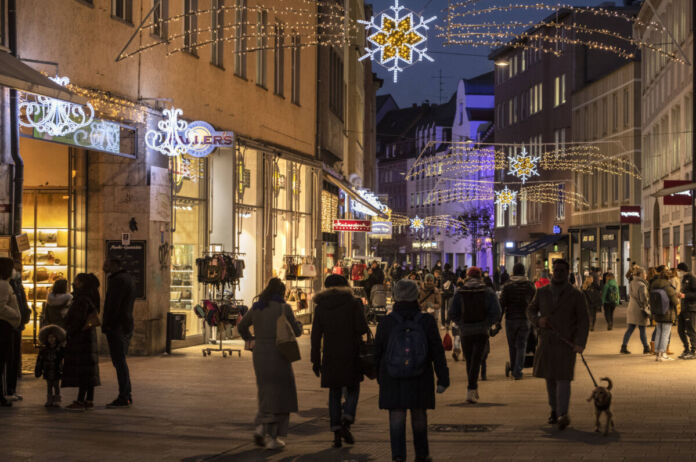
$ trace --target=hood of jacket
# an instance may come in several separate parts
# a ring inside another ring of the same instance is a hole
[[[483,287],[487,287],[483,280],[474,278],[469,278],[471,279],[467,279],[463,285],[464,290],[465,289],[479,289]]]
[[[313,300],[316,305],[321,305],[329,310],[337,308],[353,300],[354,299],[351,287],[331,287],[326,289],[325,289],[314,296]]]
[[[511,276],[509,280],[510,283],[523,282],[528,282],[529,280],[526,276],[522,275],[518,275],[516,276]]]

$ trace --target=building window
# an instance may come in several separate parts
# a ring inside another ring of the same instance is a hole
[[[283,96],[284,92],[284,28],[281,22],[276,22],[274,29],[274,92],[276,95]]]
[[[168,16],[168,0],[153,0],[153,2],[158,2],[157,5],[153,11],[153,24],[152,33],[156,36],[163,40],[168,40],[168,35],[167,33],[168,29],[167,24]]]
[[[184,47],[185,51],[193,55],[196,55],[197,25],[197,0],[184,0]]]
[[[329,84],[329,106],[333,113],[341,119],[343,119],[344,97],[343,72],[343,62],[341,56],[332,48],[330,49]]]
[[[267,60],[267,54],[266,50],[267,46],[267,36],[268,14],[267,10],[257,11],[256,42],[257,49],[256,54],[256,84],[264,88],[267,88],[266,76]]]
[[[247,61],[246,57],[247,43],[247,0],[236,0],[235,25],[235,66],[234,71],[235,75],[243,78],[247,78]]]
[[[618,131],[619,119],[619,111],[618,94],[614,93],[612,96],[612,121],[613,119],[612,128],[613,132],[614,132]]]
[[[623,119],[624,127],[628,127],[629,126],[630,118],[630,94],[629,92],[626,88],[623,93]]]
[[[528,214],[527,208],[528,210],[527,191],[523,190],[520,194],[520,225],[527,225],[528,221],[527,212]]]
[[[674,170],[678,169],[680,165],[681,141],[682,136],[681,123],[681,110],[678,105],[672,109],[672,126],[671,130],[672,134],[671,138],[672,162],[671,168]]]
[[[562,74],[562,75],[555,77],[554,88],[554,107],[558,107],[566,102],[566,74]]]
[[[132,24],[132,0],[112,0],[112,17],[120,19],[128,23]]]
[[[503,210],[503,206],[500,204],[496,204],[496,227],[500,228],[505,226],[505,211]]]
[[[292,36],[292,53],[291,60],[292,64],[291,79],[291,99],[292,103],[299,105],[300,103],[301,68],[301,37],[298,33]]]
[[[605,172],[601,174],[601,199],[600,204],[606,204],[608,201],[608,188],[609,174]]]
[[[558,189],[558,196],[556,204],[556,220],[565,220],[565,186],[566,185],[562,184],[557,185]]]
[[[542,90],[543,92],[543,83],[538,84],[533,86],[530,90],[530,100],[529,98],[530,115],[535,114],[541,111],[543,107]]]
[[[607,135],[609,122],[608,113],[608,100],[606,97],[602,98],[602,121],[601,119],[602,134],[603,136]]]
[[[623,175],[623,178],[624,200],[628,200],[630,199],[631,189],[631,184],[632,178],[631,176],[628,172]]]
[[[517,203],[518,202],[514,201],[509,205],[509,225],[512,226],[516,226],[517,224]]]
[[[211,46],[211,63],[216,66],[223,67],[223,60],[224,20],[224,0],[211,0],[211,37],[212,41]]]

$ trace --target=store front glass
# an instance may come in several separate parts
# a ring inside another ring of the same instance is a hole
[[[203,295],[199,289],[196,261],[206,249],[207,195],[207,159],[186,156],[171,158],[172,168],[172,179],[174,186],[173,211],[173,224],[171,260],[170,312],[186,314],[187,336],[203,334],[203,323],[192,311]]]
[[[237,177],[238,181],[237,198],[237,244],[241,253],[240,257],[245,263],[244,277],[240,281],[238,297],[250,306],[252,300],[262,289],[260,282],[263,269],[262,261],[263,221],[263,213],[261,213],[263,202],[262,162],[262,154],[257,150],[241,147],[237,152]]]

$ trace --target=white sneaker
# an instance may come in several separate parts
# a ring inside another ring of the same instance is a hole
[[[675,359],[669,356],[665,353],[663,353],[662,358],[663,361],[671,361]]]
[[[285,443],[281,440],[276,437],[277,438],[271,438],[266,442],[265,449],[270,450],[275,450],[282,449],[285,447]]]
[[[477,390],[468,390],[467,392],[467,396],[466,401],[473,404],[477,403],[478,399],[478,395]]]

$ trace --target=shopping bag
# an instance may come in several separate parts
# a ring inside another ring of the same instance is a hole
[[[362,374],[369,379],[375,379],[377,376],[377,367],[375,354],[376,350],[374,342],[374,338],[371,331],[368,326],[367,337],[367,341],[360,341],[359,354],[359,366]]]
[[[317,272],[316,267],[314,264],[302,264],[300,267],[300,275],[304,278],[312,278],[317,276]]]
[[[446,332],[445,336],[443,338],[443,347],[445,351],[451,351],[453,348],[453,340],[449,332]]]
[[[294,362],[301,359],[299,347],[296,338],[295,334],[289,321],[283,311],[279,317],[278,317],[276,325],[276,345],[281,355],[289,362]]]
[[[454,343],[453,347],[455,352],[461,352],[461,338],[459,335],[455,335],[453,344]]]

